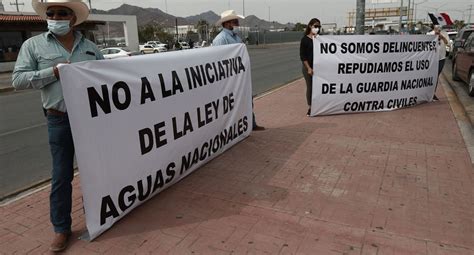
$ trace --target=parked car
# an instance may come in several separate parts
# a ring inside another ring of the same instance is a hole
[[[179,42],[180,46],[182,50],[189,49],[190,49],[190,45],[186,42]]]
[[[454,56],[451,53],[453,49],[454,45],[454,41],[456,36],[458,33],[457,31],[448,31],[447,33],[449,37],[448,40],[448,45],[446,45],[446,57],[447,55],[450,59]]]
[[[453,67],[452,76],[453,80],[461,80],[466,83],[467,83],[469,87],[468,92],[470,96],[474,97],[474,33],[471,33],[469,37],[465,41],[462,47],[459,47],[453,61]]]
[[[168,45],[164,43],[162,43],[159,41],[149,41],[145,44],[151,44],[156,45],[160,47],[164,47],[164,48],[168,49]]]
[[[142,54],[157,53],[162,52],[166,52],[167,50],[167,48],[162,46],[160,46],[153,44],[147,44],[143,45],[140,45],[140,51]]]
[[[463,46],[465,41],[474,30],[474,26],[466,26],[460,30],[457,35],[455,39],[454,38],[454,43],[453,48],[451,52],[451,57],[455,56],[458,48]]]
[[[102,55],[103,54],[105,59],[113,59],[117,58],[124,57],[132,56],[132,53],[126,49],[118,48],[114,47],[116,48],[105,48],[101,50]]]

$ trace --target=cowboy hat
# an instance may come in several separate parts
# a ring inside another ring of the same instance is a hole
[[[75,25],[80,24],[86,20],[89,14],[89,9],[87,5],[81,0],[32,0],[32,6],[35,11],[38,15],[44,19],[47,19],[46,12],[49,7],[54,6],[62,6],[71,9],[74,13],[77,19]]]
[[[221,13],[221,19],[216,22],[216,26],[217,24],[218,26],[227,21],[228,21],[236,19],[244,19],[245,17],[241,15],[239,15],[233,10],[227,10]]]

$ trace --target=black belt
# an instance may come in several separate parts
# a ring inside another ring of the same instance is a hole
[[[51,115],[62,116],[66,115],[67,113],[62,112],[57,110],[52,109],[48,109],[46,110],[47,114]]]

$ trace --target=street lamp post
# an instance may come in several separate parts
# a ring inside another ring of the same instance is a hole
[[[357,9],[356,14],[357,12],[356,19],[356,27],[355,34],[359,34],[360,35],[364,34],[365,22],[365,0],[357,0],[356,10]]]
[[[399,21],[399,32],[401,35],[402,29],[402,16],[403,16],[402,12],[403,4],[403,0],[401,0],[400,11],[399,9],[400,14]]]
[[[413,1],[414,9],[414,23],[416,23],[417,18],[416,14],[417,16],[416,9],[417,11],[417,6],[424,3],[428,1],[429,0],[424,0],[424,1],[416,3],[414,2],[416,1]]]

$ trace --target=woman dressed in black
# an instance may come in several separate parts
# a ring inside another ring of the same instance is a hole
[[[307,114],[308,117],[311,111],[312,91],[312,77],[314,73],[313,68],[313,39],[320,31],[321,26],[320,23],[320,19],[314,18],[309,21],[305,31],[305,36],[301,39],[300,50],[300,58],[303,64],[302,70],[306,83],[307,88],[306,93],[306,97],[309,108]]]

